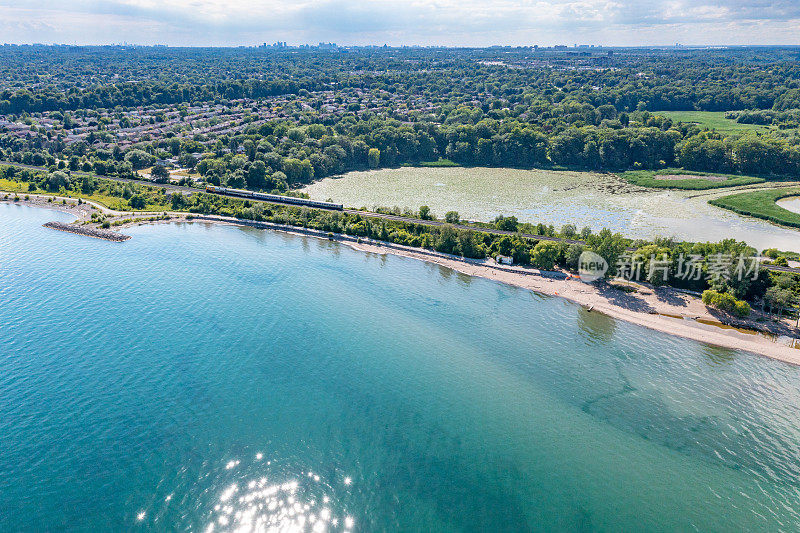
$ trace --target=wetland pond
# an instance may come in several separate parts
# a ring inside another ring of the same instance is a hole
[[[588,226],[595,230],[607,228],[633,238],[652,238],[656,236],[671,236],[681,240],[698,241],[714,241],[734,237],[760,249],[775,247],[782,250],[800,251],[800,232],[736,214],[707,204],[709,198],[730,194],[730,190],[702,191],[656,190],[635,186],[614,175],[586,172],[484,168],[404,168],[351,172],[337,178],[327,178],[303,188],[314,200],[332,199],[351,207],[396,207],[415,209],[427,204],[438,218],[451,210],[458,211],[463,220],[492,221],[497,215],[514,216],[525,222],[552,224],[558,227],[570,223],[580,228]]]
[[[800,214],[800,196],[793,196],[795,197],[790,197],[779,200],[776,203],[781,207],[792,212]]]

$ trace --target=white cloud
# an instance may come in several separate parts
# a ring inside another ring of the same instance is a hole
[[[292,43],[334,41],[344,44],[422,44],[469,45],[591,42],[614,45],[688,43],[729,44],[800,44],[800,3],[796,0],[372,0],[324,0],[320,1],[232,0],[30,0],[22,8],[17,0],[0,0],[0,38],[10,42],[57,42],[89,44],[127,41],[144,44],[161,43],[177,45],[238,45],[280,40]]]

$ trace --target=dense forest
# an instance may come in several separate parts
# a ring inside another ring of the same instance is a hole
[[[800,176],[800,48],[647,49],[557,49],[519,48],[459,49],[430,48],[274,49],[267,47],[225,49],[138,47],[2,46],[0,50],[0,155],[5,161],[130,177],[156,163],[197,171],[204,182],[274,191],[350,170],[449,160],[458,164],[512,167],[558,167],[599,170],[650,169],[678,166],[691,170],[762,175],[774,178]],[[765,124],[764,131],[722,133],[691,123],[677,123],[658,112],[672,110],[720,111],[741,124]]]

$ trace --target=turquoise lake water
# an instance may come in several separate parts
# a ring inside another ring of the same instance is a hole
[[[800,527],[800,369],[753,355],[700,345],[585,312],[575,305],[409,259],[365,254],[334,243],[257,230],[196,224],[145,226],[125,230],[134,237],[121,245],[46,229],[40,224],[70,217],[51,211],[0,204],[0,530],[164,530],[219,531],[250,525],[341,531],[797,531]]]

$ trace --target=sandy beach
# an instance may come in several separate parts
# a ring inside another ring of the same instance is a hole
[[[769,336],[746,330],[727,327],[720,323],[718,318],[711,314],[698,297],[683,293],[671,288],[653,288],[642,286],[637,293],[627,293],[608,285],[587,284],[577,279],[560,280],[534,274],[518,273],[502,270],[490,265],[476,265],[457,260],[423,254],[410,249],[404,250],[374,244],[347,242],[354,249],[374,253],[387,253],[432,262],[466,274],[494,280],[534,291],[541,294],[560,297],[581,305],[593,312],[597,312],[651,329],[713,345],[755,353],[800,366],[800,341],[794,342],[795,348],[781,344]],[[778,327],[788,333],[792,333],[787,323]],[[754,316],[760,314],[754,310]],[[795,337],[800,336],[795,330]]]
[[[562,273],[548,273],[529,268],[498,265],[492,260],[476,261],[425,250],[344,235],[336,235],[331,239],[366,253],[389,254],[426,261],[472,276],[480,277],[523,288],[545,295],[564,298],[582,306],[591,312],[597,312],[654,330],[721,347],[750,352],[800,366],[800,334],[787,320],[775,321],[754,309],[751,318],[732,327],[722,323],[719,317],[711,313],[697,296],[685,293],[669,287],[655,288],[638,283],[636,292],[627,292],[608,284],[587,284],[575,278],[563,279]],[[168,220],[145,220],[157,213],[128,213],[112,211],[97,204],[77,204],[75,199],[67,199],[67,204],[61,203],[62,198],[49,202],[44,198],[31,195],[31,199],[5,202],[59,210],[75,215],[78,222],[86,221],[96,209],[118,220],[130,220],[112,229],[119,230],[129,226],[148,223],[187,222],[230,224],[275,230],[299,235],[330,239],[329,234],[321,231],[269,223],[246,221],[228,217],[170,212]],[[761,334],[753,329],[767,332]]]

